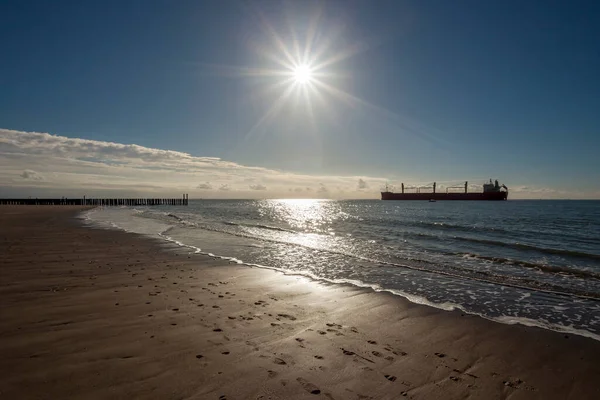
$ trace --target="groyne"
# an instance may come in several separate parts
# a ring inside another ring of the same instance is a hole
[[[92,206],[178,206],[187,206],[189,201],[189,194],[183,194],[181,198],[91,198],[84,197],[80,198],[6,198],[0,199],[0,205],[58,205],[83,206],[87,205]]]

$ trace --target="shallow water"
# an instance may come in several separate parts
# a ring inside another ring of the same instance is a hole
[[[93,210],[87,217],[95,223],[161,237],[201,251],[247,263],[304,275],[333,282],[344,282],[392,292],[412,301],[445,309],[455,308],[507,323],[525,323],[559,331],[576,333],[600,340],[600,201],[423,202],[415,201],[237,200],[190,201],[190,207],[118,208]]]

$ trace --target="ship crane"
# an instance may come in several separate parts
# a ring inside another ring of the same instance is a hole
[[[452,186],[446,187],[446,193],[449,193],[448,189],[464,189],[464,193],[468,193],[468,181],[467,181],[463,184],[465,185],[456,186]]]

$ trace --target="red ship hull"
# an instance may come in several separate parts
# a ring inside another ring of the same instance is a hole
[[[501,192],[473,193],[403,193],[381,192],[381,199],[384,200],[457,200],[494,200],[498,201],[503,200],[507,200],[508,192],[503,191]]]

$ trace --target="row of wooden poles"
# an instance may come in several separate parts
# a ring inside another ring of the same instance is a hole
[[[46,198],[9,199],[0,199],[0,205],[79,205],[102,206],[158,206],[162,205],[179,206],[187,206],[189,201],[189,194],[183,194],[181,198],[85,198],[62,198],[58,199]]]

